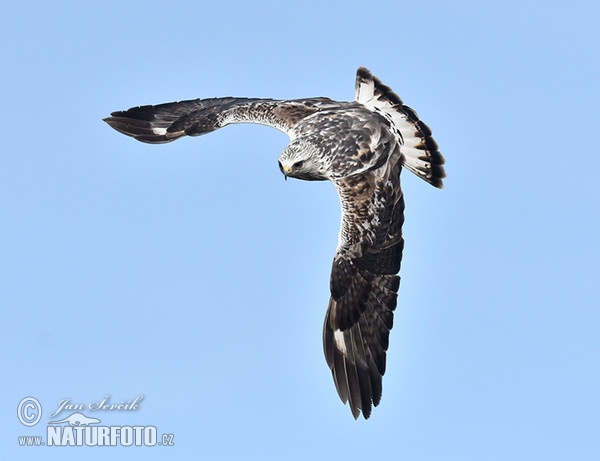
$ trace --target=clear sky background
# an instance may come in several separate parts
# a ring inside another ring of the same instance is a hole
[[[9,2],[0,17],[2,65],[0,96],[0,303],[1,313],[0,451],[6,459],[169,459],[234,460],[246,459],[531,460],[600,460],[600,248],[600,154],[597,139],[600,128],[600,38],[597,1],[516,1],[250,2],[156,1]],[[100,120],[111,112],[137,105],[213,96],[292,98],[322,96],[351,101],[356,68],[362,64],[395,90],[430,125],[447,161],[446,188],[438,191],[404,170],[403,183],[407,205],[402,279],[381,403],[368,421],[354,419],[338,398],[322,353],[321,330],[329,294],[329,271],[338,235],[339,207],[332,184],[283,180],[276,163],[288,137],[265,126],[235,125],[206,136],[158,146],[146,145],[116,133]],[[150,448],[18,447],[17,435],[44,435],[51,411],[64,399],[88,405],[109,396],[114,403],[145,396],[137,411],[88,413],[109,425],[154,425],[161,433],[173,433],[175,446]],[[36,397],[44,407],[41,423],[28,429],[17,420],[17,405],[26,396]]]

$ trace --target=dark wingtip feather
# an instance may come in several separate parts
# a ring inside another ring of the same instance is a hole
[[[113,112],[110,116],[103,119],[110,127],[123,134],[142,142],[154,144],[160,144],[170,142],[184,135],[186,133],[170,133],[165,130],[164,134],[157,134],[151,122],[145,118],[135,116],[139,114],[132,109],[128,111],[123,111]]]

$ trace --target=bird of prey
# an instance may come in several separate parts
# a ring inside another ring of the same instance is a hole
[[[307,180],[330,180],[339,195],[342,213],[338,244],[330,276],[330,298],[323,329],[324,353],[341,400],[349,405],[355,420],[361,414],[368,420],[373,407],[379,404],[382,393],[382,380],[386,367],[386,356],[400,281],[399,272],[404,243],[402,232],[405,204],[400,182],[400,172],[404,167],[435,187],[442,188],[444,175],[444,161],[427,125],[390,89],[363,67],[357,70],[354,102],[341,102],[323,97],[287,100],[260,99],[232,97],[193,100],[135,107],[125,111],[113,112],[105,121],[115,130],[146,143],[166,143],[185,136],[199,136],[233,123],[253,123],[269,125],[289,135],[290,143],[279,157],[279,168],[285,177]]]

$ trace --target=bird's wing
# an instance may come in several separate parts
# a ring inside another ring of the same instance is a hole
[[[361,411],[366,419],[370,416],[372,405],[378,405],[382,392],[382,377],[385,371],[389,333],[392,327],[400,279],[398,275],[403,249],[402,226],[404,219],[404,200],[400,185],[401,164],[399,151],[396,145],[395,154],[388,155],[388,163],[383,167],[332,181],[339,195],[342,208],[342,220],[340,232],[340,241],[333,263],[331,275],[331,296],[324,324],[324,350],[327,362],[332,372],[338,394],[344,403],[349,402],[353,416],[357,418]]]
[[[337,103],[327,98],[316,98],[292,100],[280,100],[225,97],[227,98],[200,99],[136,107],[123,111],[113,112],[110,117],[103,119],[114,129],[145,143],[166,143],[184,136],[196,136],[211,132],[232,123],[256,123],[274,127],[293,137],[293,128],[300,120],[324,108],[336,107]]]
[[[393,130],[402,146],[403,164],[407,169],[439,189],[443,187],[443,179],[446,175],[443,167],[445,160],[440,152],[429,127],[420,119],[415,111],[404,104],[400,97],[373,75],[365,67],[360,67],[357,72],[355,90],[355,100],[371,110],[384,116],[390,123]]]

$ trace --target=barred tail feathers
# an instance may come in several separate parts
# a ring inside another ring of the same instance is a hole
[[[420,120],[416,112],[404,104],[400,97],[373,75],[365,67],[361,67],[357,70],[355,93],[356,101],[386,117],[395,131],[402,145],[401,151],[403,155],[403,164],[407,169],[439,189],[443,187],[443,179],[446,175],[444,168],[445,161],[436,143],[428,126]]]

